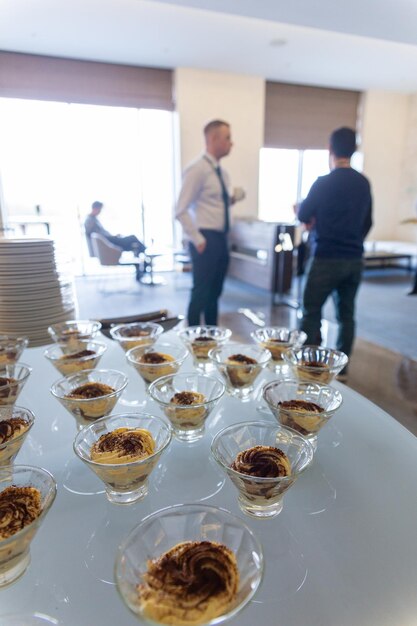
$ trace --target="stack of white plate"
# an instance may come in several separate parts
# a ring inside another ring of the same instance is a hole
[[[76,318],[76,304],[72,277],[56,263],[54,243],[52,240],[27,238],[14,239],[0,238],[0,334],[16,333],[28,336],[31,346],[42,345],[51,342],[47,329],[52,324]]]

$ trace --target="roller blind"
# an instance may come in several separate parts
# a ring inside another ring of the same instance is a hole
[[[341,126],[346,126],[356,129],[357,123],[357,114],[361,92],[356,91],[324,88],[273,82],[267,82],[266,86],[264,143],[265,147],[304,149],[326,149],[328,145],[328,138],[332,131]]]
[[[0,51],[0,97],[61,101],[65,102],[141,108],[174,109],[172,82],[172,71],[168,69],[161,69],[106,63],[86,61]]]

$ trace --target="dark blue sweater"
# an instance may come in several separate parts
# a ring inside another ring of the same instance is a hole
[[[326,258],[360,258],[363,253],[363,241],[372,226],[372,199],[370,185],[367,178],[352,168],[336,168],[330,174],[318,178],[311,188],[306,198],[301,204],[298,215],[300,221],[308,224],[313,221],[310,242],[312,246],[312,254],[317,257]]]

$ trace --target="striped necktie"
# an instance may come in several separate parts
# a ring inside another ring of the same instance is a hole
[[[220,182],[222,193],[222,197],[224,205],[224,212],[225,217],[224,224],[224,231],[226,234],[229,230],[230,225],[229,210],[230,198],[223,179],[220,166],[214,168]]]

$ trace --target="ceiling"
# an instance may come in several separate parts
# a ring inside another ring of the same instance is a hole
[[[261,76],[271,80],[364,90],[377,89],[404,92],[417,92],[417,0],[351,0],[347,2],[326,0],[199,0],[0,0],[0,49],[5,50],[158,67],[188,67]]]

